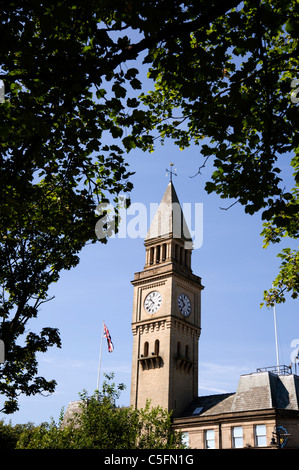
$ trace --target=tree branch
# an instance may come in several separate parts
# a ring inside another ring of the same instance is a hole
[[[194,175],[189,177],[192,178],[193,178],[199,174],[201,175],[201,169],[205,168],[206,164],[206,163],[210,157],[212,155],[208,155],[205,160],[203,164],[199,167],[197,173]]]
[[[111,61],[109,61],[109,65],[115,67],[121,63],[134,58],[141,52],[147,49],[150,49],[162,41],[173,38],[179,38],[196,30],[201,28],[208,27],[210,23],[222,16],[230,10],[240,4],[240,0],[228,0],[225,2],[219,0],[208,10],[210,11],[204,13],[198,12],[199,17],[192,21],[178,24],[174,21],[171,23],[167,23],[164,28],[160,29],[156,34],[153,34],[144,38],[139,42],[129,46],[125,49]],[[200,8],[202,11],[202,5]]]
[[[229,206],[225,208],[224,207],[220,207],[221,210],[225,210],[226,211],[230,209],[232,207],[239,202],[239,199],[237,200]]]

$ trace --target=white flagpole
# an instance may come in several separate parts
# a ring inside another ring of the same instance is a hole
[[[102,324],[101,335],[100,352],[99,361],[98,372],[97,385],[97,389],[95,390],[99,391],[100,374],[101,363],[102,349],[103,336],[104,328],[104,320]]]
[[[278,349],[278,343],[277,328],[276,317],[276,313],[275,302],[273,306],[274,325],[275,338],[276,348],[276,358],[278,374],[280,374],[279,354]],[[273,284],[272,283],[272,288],[274,288]]]

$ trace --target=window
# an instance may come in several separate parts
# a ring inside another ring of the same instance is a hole
[[[160,261],[160,245],[157,245],[156,250],[156,263],[159,263]]]
[[[180,249],[180,263],[183,264],[184,264],[184,249],[182,246]]]
[[[149,348],[149,344],[150,343],[146,342],[144,344],[144,357],[147,357],[148,355]]]
[[[208,449],[215,449],[215,431],[211,429],[210,430],[206,430],[205,435],[205,448]]]
[[[159,340],[155,340],[155,345],[154,354],[158,356],[159,354]]]
[[[235,448],[242,448],[243,446],[243,429],[241,426],[237,426],[232,428],[232,447]]]
[[[266,429],[266,426],[264,425],[256,425],[255,428],[255,444],[258,448],[259,447],[267,446]]]
[[[178,245],[175,245],[175,260],[179,262],[179,258],[180,248]]]
[[[182,443],[187,447],[189,447],[189,433],[187,432],[183,432],[182,435]]]
[[[165,261],[166,257],[166,244],[163,244],[162,247],[162,261]]]
[[[154,249],[152,246],[150,249],[150,264],[153,264],[154,260]]]
[[[185,266],[189,268],[191,267],[191,250],[186,250],[185,255]]]

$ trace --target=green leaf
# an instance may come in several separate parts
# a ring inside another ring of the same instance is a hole
[[[116,98],[124,98],[126,95],[126,89],[117,83],[113,85],[112,90],[114,91]]]
[[[139,70],[136,68],[132,68],[128,69],[125,75],[125,78],[130,80],[131,79],[132,79],[136,77],[137,74],[138,76]]]
[[[108,92],[104,89],[101,89],[96,91],[96,95],[98,99],[103,98],[107,93]]]
[[[125,147],[128,151],[136,147],[136,144],[135,139],[131,138],[133,137],[127,136],[129,137],[125,137],[122,141]]]
[[[139,101],[135,98],[128,98],[127,101],[127,106],[133,108],[134,108],[138,107],[139,103]]]

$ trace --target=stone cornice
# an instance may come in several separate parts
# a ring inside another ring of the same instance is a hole
[[[139,329],[141,335],[142,334],[151,331],[151,332],[158,331],[161,329],[168,329],[171,327],[181,332],[182,334],[194,336],[198,339],[200,335],[201,328],[188,323],[187,320],[181,319],[177,317],[168,315],[169,316],[158,317],[154,319],[141,321],[132,323],[132,329],[133,335],[136,335]]]
[[[135,273],[134,281],[131,281],[132,285],[136,286],[146,284],[151,281],[153,282],[157,282],[170,277],[175,276],[183,280],[183,281],[203,290],[204,288],[201,283],[201,278],[195,275],[191,272],[183,269],[178,266],[174,263],[169,263],[160,266],[156,266],[150,269]]]

